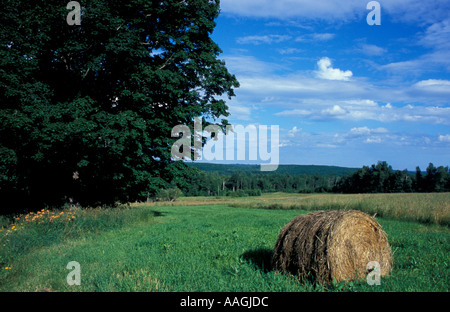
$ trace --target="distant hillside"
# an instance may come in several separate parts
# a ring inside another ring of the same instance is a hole
[[[206,172],[216,172],[220,174],[230,175],[236,172],[243,172],[249,174],[251,173],[256,174],[264,174],[277,173],[282,174],[287,173],[292,176],[305,174],[306,175],[325,175],[342,176],[350,174],[359,169],[357,168],[351,168],[334,166],[312,165],[280,165],[276,171],[260,171],[260,165],[232,164],[218,164],[195,162],[186,163],[188,166],[195,167]]]

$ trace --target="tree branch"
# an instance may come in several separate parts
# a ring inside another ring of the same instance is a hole
[[[173,53],[162,66],[157,69],[160,70],[161,70],[165,68],[172,59],[173,61],[173,58],[175,54],[176,53]]]

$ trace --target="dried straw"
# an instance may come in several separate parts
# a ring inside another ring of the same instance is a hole
[[[386,276],[391,272],[393,258],[386,234],[376,220],[365,213],[358,211],[331,210],[329,211],[317,211],[296,217],[282,228],[276,243],[272,261],[275,269],[298,275],[301,281],[310,280],[322,281],[328,283],[335,281],[339,282],[365,278],[367,264],[373,260],[380,264],[380,276]]]

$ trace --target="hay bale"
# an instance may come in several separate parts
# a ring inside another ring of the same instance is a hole
[[[361,280],[366,278],[366,266],[371,261],[376,261],[380,264],[381,276],[389,275],[393,260],[391,250],[385,233],[377,221],[365,213],[358,211],[331,210],[329,211],[317,211],[296,217],[282,228],[276,243],[272,259],[274,268],[281,271],[298,275],[301,281],[309,280],[329,283],[335,280],[339,282],[353,280],[357,278]]]

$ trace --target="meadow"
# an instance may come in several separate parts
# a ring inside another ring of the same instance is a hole
[[[242,291],[249,292],[384,291],[409,292],[413,291],[446,292],[450,290],[450,232],[449,228],[450,208],[450,193],[416,194],[376,194],[354,195],[273,193],[255,197],[232,198],[226,197],[185,197],[173,202],[136,203],[115,208],[80,208],[66,207],[60,210],[43,210],[0,220],[0,291],[109,292],[113,291],[128,292],[136,291],[149,292],[215,292]],[[394,256],[394,267],[391,276],[381,279],[381,285],[369,285],[364,282],[351,282],[328,285],[313,283],[302,284],[295,277],[274,271],[271,266],[271,254],[279,232],[284,225],[297,215],[321,209],[358,209],[374,215],[387,234]],[[66,277],[71,271],[65,267],[71,261],[77,261],[81,268],[81,285],[69,285]]]

